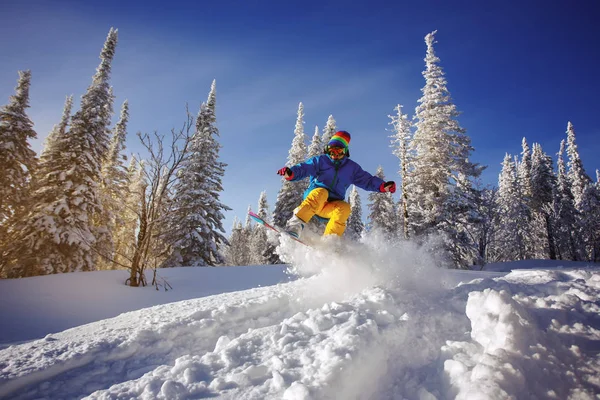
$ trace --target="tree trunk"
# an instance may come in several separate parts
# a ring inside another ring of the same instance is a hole
[[[549,257],[552,261],[557,259],[555,242],[554,239],[554,234],[552,226],[551,221],[550,215],[548,213],[544,212],[543,214],[546,225],[547,236],[548,240],[548,245]]]

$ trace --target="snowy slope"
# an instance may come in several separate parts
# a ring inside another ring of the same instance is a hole
[[[280,250],[301,278],[291,282],[154,306],[49,335],[43,339],[0,350],[0,397],[19,399],[53,398],[128,399],[192,399],[205,398],[244,399],[423,399],[592,398],[600,392],[600,300],[600,273],[596,267],[583,269],[519,270],[507,273],[445,271],[437,268],[430,254],[406,244],[391,248],[374,241],[334,256],[288,244]]]

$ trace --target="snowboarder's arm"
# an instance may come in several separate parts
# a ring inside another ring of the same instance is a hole
[[[289,168],[292,172],[292,178],[288,180],[294,181],[301,180],[309,176],[313,176],[317,174],[318,168],[318,156],[310,158],[304,162],[295,165]]]
[[[365,171],[356,163],[356,169],[353,175],[353,184],[363,189],[368,191],[379,192],[381,187],[386,183],[380,178],[369,173]]]

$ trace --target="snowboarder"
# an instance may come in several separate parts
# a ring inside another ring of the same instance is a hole
[[[305,224],[315,215],[328,220],[325,230],[324,235],[336,235],[341,236],[344,232],[351,209],[349,203],[344,201],[346,192],[351,183],[367,191],[395,193],[396,186],[394,181],[385,181],[364,171],[359,164],[349,159],[349,150],[350,134],[346,131],[339,131],[334,134],[324,150],[324,154],[312,157],[305,161],[291,167],[284,167],[276,172],[289,181],[298,181],[310,176],[310,184],[304,195],[304,199],[300,205],[294,209],[294,215],[287,221],[286,232],[299,239]]]

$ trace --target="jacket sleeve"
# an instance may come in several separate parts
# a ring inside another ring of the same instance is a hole
[[[319,159],[318,156],[314,156],[303,162],[290,167],[293,173],[293,177],[290,181],[296,181],[301,180],[309,176],[314,176],[317,174],[319,167],[318,163]]]
[[[360,165],[356,164],[356,168],[353,175],[353,184],[363,189],[368,191],[379,192],[380,187],[384,182],[381,178],[372,175],[361,168]]]

